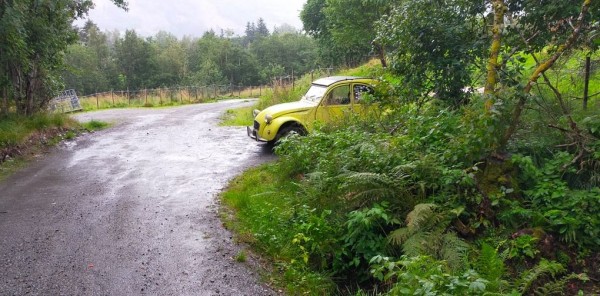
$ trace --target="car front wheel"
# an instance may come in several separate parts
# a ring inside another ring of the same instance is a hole
[[[306,131],[303,127],[296,124],[293,124],[285,126],[279,130],[274,140],[270,141],[269,144],[274,145],[275,145],[282,139],[291,135],[296,134],[302,136],[306,135]]]

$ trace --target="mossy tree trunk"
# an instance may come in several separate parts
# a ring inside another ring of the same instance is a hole
[[[490,95],[486,103],[486,110],[490,109],[494,102],[492,96],[495,92],[496,85],[498,81],[499,55],[502,43],[502,32],[504,25],[504,17],[506,10],[506,6],[503,0],[494,0],[492,4],[494,12],[494,21],[492,29],[492,40],[490,48],[490,53],[486,68],[487,72],[486,85],[485,83],[484,94]]]

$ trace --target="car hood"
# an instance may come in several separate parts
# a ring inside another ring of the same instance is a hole
[[[276,117],[291,113],[306,111],[307,110],[316,107],[315,103],[305,101],[301,100],[301,101],[286,103],[278,104],[267,108],[262,111],[263,116],[269,114],[274,117]]]

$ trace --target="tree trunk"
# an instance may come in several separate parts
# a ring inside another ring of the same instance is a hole
[[[37,79],[38,79],[37,74],[36,66],[34,65],[29,75],[27,75],[26,88],[26,96],[25,115],[30,116],[34,114],[35,112],[35,94]]]
[[[6,86],[4,88],[3,86],[2,97],[2,103],[0,107],[0,111],[2,115],[7,116],[8,114],[9,107],[8,102],[8,90]]]
[[[492,42],[490,48],[490,55],[486,66],[487,74],[486,82],[484,90],[484,94],[491,95],[495,93],[495,88],[498,80],[499,54],[501,48],[502,36],[502,32],[504,25],[504,17],[506,10],[504,0],[494,0],[492,5],[494,10],[494,23],[492,29],[492,35],[493,33]],[[490,95],[485,104],[486,111],[490,110],[494,102],[494,101]]]
[[[587,55],[585,61],[585,71],[584,84],[583,105],[583,110],[587,110],[588,99],[589,93],[589,85],[591,66],[591,56]]]

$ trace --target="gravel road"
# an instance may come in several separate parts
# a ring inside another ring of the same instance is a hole
[[[220,116],[226,109],[253,104],[246,100],[233,100],[216,103],[193,105],[164,109],[119,109],[79,114],[74,117],[81,121],[93,119],[114,122],[113,127],[66,142],[0,184],[0,295],[272,295],[277,294],[262,283],[249,262],[239,264],[234,258],[241,248],[232,241],[230,233],[223,228],[218,217],[217,195],[233,177],[248,167],[273,159],[269,150],[248,138],[243,127],[217,127]]]

